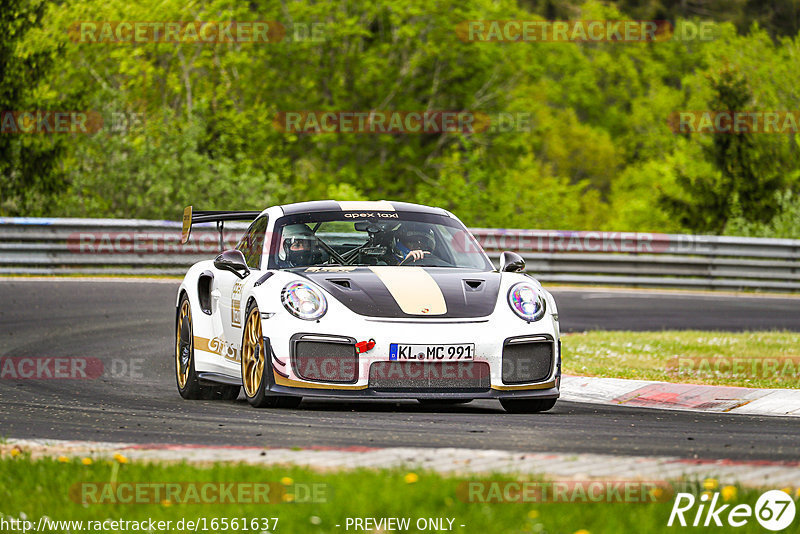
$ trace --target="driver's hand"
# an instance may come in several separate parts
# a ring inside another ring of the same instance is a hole
[[[410,258],[414,259],[412,260],[414,261],[422,260],[425,254],[430,254],[430,252],[429,251],[417,250],[413,250],[408,253],[404,259],[404,261],[408,260]]]

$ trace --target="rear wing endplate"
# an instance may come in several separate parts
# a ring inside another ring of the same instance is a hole
[[[181,244],[188,243],[190,236],[193,223],[215,222],[219,235],[220,251],[224,250],[223,230],[225,221],[252,221],[262,212],[258,211],[194,211],[192,206],[187,206],[183,212],[182,227]]]

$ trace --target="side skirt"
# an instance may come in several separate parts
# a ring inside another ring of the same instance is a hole
[[[216,385],[220,384],[236,386],[242,386],[242,382],[241,378],[236,378],[218,373],[210,372],[198,372],[198,378],[202,386],[203,385]]]

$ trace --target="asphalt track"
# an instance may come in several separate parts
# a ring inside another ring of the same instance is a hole
[[[672,456],[707,459],[797,461],[800,419],[682,412],[561,402],[550,412],[532,415],[505,414],[496,401],[478,401],[456,408],[423,407],[415,402],[380,402],[305,401],[297,410],[255,410],[242,401],[183,401],[176,392],[172,362],[175,281],[64,280],[44,281],[0,279],[0,357],[90,357],[104,360],[105,373],[95,380],[0,380],[0,437],[220,445],[324,447],[454,447],[539,452],[606,453],[633,456]],[[800,331],[800,299],[680,293],[600,290],[557,290],[556,294],[563,330],[696,328],[733,330],[782,328]]]

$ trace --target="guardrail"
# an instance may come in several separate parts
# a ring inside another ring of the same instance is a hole
[[[800,240],[617,232],[588,232],[486,229],[477,228],[470,231],[497,265],[501,251],[512,250],[525,257],[528,272],[546,283],[565,283],[737,290],[742,289],[791,292],[800,291]],[[171,221],[120,219],[0,218],[0,274],[113,274],[180,275],[193,263],[216,256],[219,250],[218,233],[212,224],[194,225],[189,245],[180,246],[181,224]],[[233,247],[247,224],[227,223],[225,229],[225,243]]]

